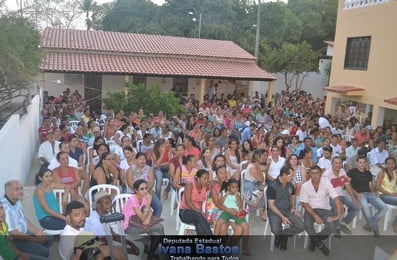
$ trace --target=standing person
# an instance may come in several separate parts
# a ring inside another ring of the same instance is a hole
[[[206,194],[208,190],[209,178],[209,172],[201,168],[197,173],[193,182],[187,183],[183,195],[181,199],[179,216],[181,220],[185,223],[189,224],[193,224],[196,228],[197,235],[212,235],[212,232],[210,226],[205,217],[205,215],[202,211],[202,205],[206,199]]]
[[[6,221],[10,235],[17,249],[29,255],[30,259],[48,259],[49,255],[49,249],[53,243],[53,238],[49,236],[41,229],[34,226],[24,215],[21,203],[21,200],[23,196],[23,186],[18,180],[11,180],[4,184],[5,195],[0,200],[6,214]]]
[[[353,219],[356,216],[360,209],[360,203],[355,197],[352,189],[350,183],[350,178],[347,176],[345,171],[342,167],[342,159],[339,157],[333,157],[331,163],[331,168],[322,173],[322,179],[330,181],[340,199],[342,204],[343,204],[347,207],[348,211],[347,215],[339,222],[336,222],[336,231],[335,236],[340,237],[341,231],[346,234],[352,234],[351,230],[347,226]],[[331,200],[331,205],[334,211],[336,210],[335,205]]]
[[[0,256],[4,259],[29,260],[29,256],[16,248],[16,247],[11,244],[12,243],[9,238],[8,227],[6,221],[5,223],[6,215],[3,205],[0,201]]]
[[[372,182],[372,176],[371,172],[366,169],[367,157],[357,157],[357,168],[350,170],[347,174],[351,179],[351,184],[355,198],[359,200],[361,204],[363,214],[367,222],[363,229],[373,232],[375,237],[380,236],[378,228],[378,222],[382,219],[385,214],[387,210],[387,206],[385,204],[378,196]],[[369,204],[373,205],[378,211],[373,216],[369,208]]]
[[[275,245],[284,251],[287,247],[288,236],[292,236],[301,233],[305,228],[302,220],[300,217],[295,204],[296,203],[295,188],[292,183],[294,175],[293,169],[289,165],[285,165],[280,169],[280,173],[276,180],[270,184],[267,190],[268,208],[268,216],[270,223],[271,230],[276,235]]]
[[[386,166],[385,170],[380,173],[377,178],[376,184],[376,188],[380,195],[381,200],[387,204],[397,206],[397,180],[396,159],[393,157],[388,157],[385,162]],[[397,233],[397,215],[393,222],[392,226],[395,233]]]
[[[335,221],[339,220],[343,212],[343,208],[336,192],[329,181],[321,180],[322,169],[317,165],[311,167],[309,175],[310,179],[302,185],[300,197],[302,203],[305,210],[304,217],[304,222],[305,228],[309,236],[311,242],[309,246],[309,251],[314,251],[316,247],[322,251],[324,255],[328,256],[330,253],[329,249],[326,247],[322,241],[328,238],[331,234],[335,232]],[[316,233],[314,226],[315,222],[317,224],[324,224],[324,229],[320,232]],[[337,210],[335,216],[331,210],[330,199],[334,201]]]

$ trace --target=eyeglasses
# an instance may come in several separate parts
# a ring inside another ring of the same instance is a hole
[[[144,190],[148,190],[148,187],[142,187],[144,188],[139,188],[139,190],[143,191]]]

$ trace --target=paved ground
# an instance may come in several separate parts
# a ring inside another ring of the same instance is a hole
[[[296,237],[296,248],[294,248],[292,238],[290,241],[288,250],[285,252],[281,252],[277,249],[272,252],[270,250],[270,238],[269,233],[265,236],[263,236],[266,222],[262,221],[256,215],[254,211],[249,219],[250,231],[250,247],[252,256],[248,256],[239,255],[239,259],[262,259],[266,258],[277,259],[292,259],[296,260],[303,259],[361,259],[365,260],[373,259],[376,245],[390,255],[397,247],[397,236],[392,233],[390,224],[388,231],[383,231],[383,220],[379,225],[382,229],[380,238],[374,238],[371,233],[364,231],[362,227],[364,223],[363,219],[359,220],[357,226],[353,231],[354,236],[344,236],[340,239],[333,237],[331,241],[332,248],[330,257],[326,257],[318,250],[312,253],[303,248],[304,236],[300,237]],[[35,225],[39,225],[35,215],[32,203],[32,195],[34,188],[34,176],[38,169],[39,164],[37,159],[33,159],[33,165],[31,169],[31,173],[26,183],[25,193],[23,203],[24,209],[27,216]],[[175,226],[175,214],[170,216],[170,198],[166,201],[163,201],[163,211],[162,216],[165,220],[164,224],[166,236],[171,236],[177,234]],[[59,259],[59,255],[57,251],[57,243],[53,245],[51,252],[51,259]],[[376,260],[384,260],[387,258],[377,256]],[[237,260],[235,259],[225,259],[224,260]],[[185,259],[189,260],[195,259]]]

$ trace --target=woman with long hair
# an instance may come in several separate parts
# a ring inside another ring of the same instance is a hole
[[[147,159],[145,154],[141,152],[138,152],[135,157],[136,161],[136,164],[131,166],[128,170],[126,174],[127,174],[127,184],[129,188],[134,189],[134,183],[138,180],[142,179],[146,181],[148,186],[148,191],[152,196],[152,201],[151,206],[153,209],[153,215],[160,218],[162,211],[162,204],[160,200],[155,193],[153,195],[153,191],[155,180],[153,169],[151,166],[147,165]]]
[[[265,204],[264,193],[263,193],[265,185],[266,185],[265,180],[264,168],[263,164],[266,163],[266,154],[264,150],[260,149],[256,149],[253,153],[250,161],[245,171],[244,179],[242,180],[242,184],[244,188],[242,192],[244,193],[243,197],[244,197],[249,207],[254,208],[263,208]],[[261,219],[266,220],[266,210],[262,211]],[[261,194],[255,194],[260,190]]]
[[[396,159],[393,157],[388,157],[385,161],[385,166],[386,166],[384,170],[378,174],[376,184],[376,188],[380,195],[380,199],[387,204],[397,206],[397,180]],[[392,223],[393,231],[397,234],[397,215]]]
[[[135,151],[131,146],[127,146],[123,148],[123,152],[125,157],[125,159],[120,162],[120,179],[123,185],[123,192],[126,193],[131,193],[132,189],[128,187],[127,180],[127,173],[130,168],[131,167],[136,164],[136,162],[135,155],[136,155]]]
[[[211,150],[208,148],[206,148],[202,150],[201,157],[197,164],[199,169],[204,169],[208,171],[210,175],[210,181],[212,181],[214,174],[212,170],[212,165]]]
[[[280,135],[273,140],[273,147],[275,144],[278,148],[279,146],[280,155],[281,157],[286,158],[288,157],[290,152],[289,151],[285,145],[285,140]]]
[[[164,234],[164,227],[159,223],[155,224],[148,230],[136,227],[129,226],[131,216],[136,216],[140,219],[142,223],[149,223],[151,219],[154,214],[151,207],[153,197],[150,193],[147,181],[142,179],[138,179],[134,184],[133,188],[134,192],[130,199],[126,203],[123,209],[124,218],[123,227],[127,236],[127,237],[132,236],[129,240],[131,241],[136,239],[136,236],[140,234],[148,233],[151,238],[151,240],[148,254],[147,259],[151,260],[154,256],[158,243],[158,237],[163,236]]]
[[[113,137],[113,142],[114,140],[117,144],[121,146],[122,137],[127,136],[132,140],[132,137],[130,133],[129,132],[129,125],[125,123],[117,130]]]
[[[163,194],[163,199],[166,200],[168,199],[168,194],[171,188],[171,180],[169,170],[169,163],[172,157],[171,148],[169,141],[165,139],[159,139],[155,144],[153,149],[152,158],[153,165],[155,178],[156,179],[155,192],[158,198],[161,198],[161,189],[163,178],[168,178],[169,180],[168,184]]]
[[[193,155],[196,163],[200,158],[201,152],[199,148],[198,148],[194,139],[190,136],[184,136],[183,142],[185,149],[184,154],[185,156],[189,155]]]
[[[280,150],[279,146],[275,145],[274,144],[271,148],[271,155],[268,159],[268,165],[269,165],[267,177],[267,181],[273,181],[277,178],[280,173],[280,170],[282,166],[283,166],[285,162],[285,158],[281,156],[280,155]]]
[[[183,163],[175,172],[173,182],[173,187],[178,190],[182,187],[186,186],[186,184],[191,182],[194,181],[194,177],[197,173],[196,162],[193,155],[188,155],[183,157]]]
[[[228,172],[232,175],[233,178],[240,179],[240,165],[242,157],[239,147],[238,140],[233,138],[229,140],[229,142],[228,149],[226,150],[224,154],[226,161],[227,168]]]
[[[252,138],[252,145],[254,149],[258,149],[262,143],[264,143],[265,138],[266,134],[264,128],[262,127],[258,127],[256,132]],[[266,146],[265,149],[267,148]]]
[[[33,204],[35,209],[36,215],[39,221],[41,226],[46,229],[54,230],[58,230],[63,229],[66,225],[66,216],[62,215],[56,198],[53,191],[55,189],[64,189],[62,201],[64,202],[62,206],[65,207],[68,201],[68,195],[70,191],[70,186],[66,184],[58,183],[54,183],[53,178],[53,172],[49,170],[39,172],[36,176],[36,187],[33,194]]]
[[[295,154],[290,154],[285,163],[286,164],[290,166],[293,169],[294,173],[293,183],[295,184],[296,189],[296,193],[298,196],[300,192],[300,188],[303,183],[306,182],[307,178],[306,173],[304,173],[302,172],[302,168],[299,162],[298,156]]]
[[[311,167],[315,165],[314,164],[312,160],[313,153],[311,148],[309,146],[301,151],[299,156],[301,168],[302,176],[302,180],[307,180],[307,177]]]
[[[242,147],[241,152],[242,150],[242,156],[243,160],[249,160],[251,156],[254,149],[254,148],[252,143],[250,139],[246,140],[242,143]]]
[[[95,168],[93,173],[91,177],[90,186],[90,187],[101,184],[109,184],[116,185],[119,176],[119,172],[116,166],[115,161],[114,155],[108,152],[104,152],[101,156],[99,161]]]
[[[204,235],[212,235],[212,232],[210,226],[205,217],[205,215],[202,209],[202,205],[206,200],[206,195],[209,188],[209,172],[201,168],[196,174],[192,182],[187,183],[183,194],[181,199],[179,216],[181,220],[185,223],[194,225],[196,229],[197,235],[201,236]]]
[[[292,135],[290,141],[291,139],[291,143],[287,146],[290,152],[290,154],[295,154],[297,149],[298,148],[300,144],[299,141],[299,137],[296,135]]]

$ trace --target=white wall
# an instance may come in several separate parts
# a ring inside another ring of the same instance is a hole
[[[331,60],[329,59],[320,59],[319,64],[319,72],[309,72],[308,76],[303,80],[302,90],[307,91],[305,92],[311,93],[314,98],[322,98],[327,94],[323,87],[326,87],[326,69]],[[277,79],[274,84],[273,90],[273,94],[276,93],[280,93],[281,91],[286,89],[284,81],[284,75],[281,73],[273,73]],[[265,94],[267,90],[267,84],[269,83],[263,82],[254,82],[251,95],[257,91],[260,93]],[[293,86],[290,91],[294,90]]]
[[[41,86],[43,86],[44,91],[48,91],[49,95],[50,96],[54,96],[56,97],[63,93],[66,89],[66,88],[70,88],[72,93],[76,90],[78,90],[81,95],[84,96],[84,85],[80,84],[72,84],[68,82],[65,82],[65,74],[63,73],[51,73],[45,72],[44,74],[44,78],[39,80],[39,82]],[[42,81],[41,83],[40,80]]]
[[[4,184],[10,180],[18,180],[22,183],[25,183],[30,172],[32,158],[36,150],[38,143],[38,129],[40,125],[40,99],[37,94],[32,100],[31,105],[28,106],[28,113],[21,117],[17,114],[10,117],[10,118],[0,131],[0,163],[3,167],[2,176],[0,179],[0,196],[4,195]]]

